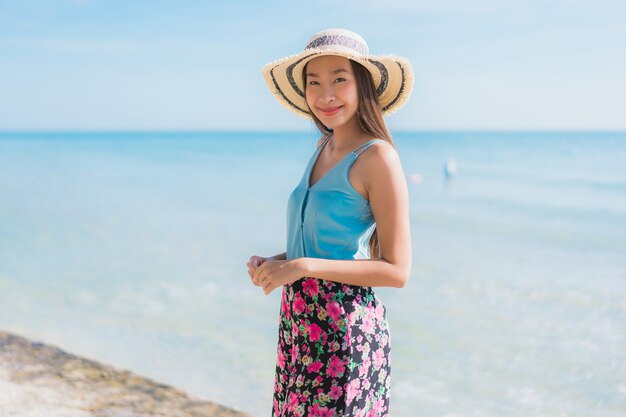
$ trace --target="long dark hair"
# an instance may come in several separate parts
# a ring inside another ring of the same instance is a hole
[[[380,104],[372,76],[368,70],[361,64],[353,60],[349,59],[356,80],[358,96],[358,105],[356,114],[359,125],[366,134],[385,140],[395,148],[395,145],[385,123],[382,112],[382,108]],[[379,257],[379,243],[377,231],[375,227],[369,241],[370,258]],[[329,134],[332,130],[325,126],[312,112],[307,103],[307,107],[314,123],[323,135]],[[303,69],[302,74],[305,90],[307,85],[306,68],[306,64]]]

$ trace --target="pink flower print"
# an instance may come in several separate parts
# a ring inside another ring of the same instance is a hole
[[[309,415],[318,416],[319,416],[319,405],[318,403],[314,403],[313,406],[309,406],[308,409]]]
[[[384,307],[382,303],[378,303],[375,309],[375,316],[377,320],[383,320],[384,318]]]
[[[366,356],[359,368],[359,376],[361,377],[367,374],[369,370],[371,363],[369,356]]]
[[[279,406],[278,402],[276,398],[274,398],[273,401],[273,405],[274,413],[275,415],[279,415]]]
[[[318,341],[323,331],[317,324],[313,323],[306,326],[309,334],[309,339],[312,341]]]
[[[339,320],[341,312],[341,310],[340,306],[338,302],[334,300],[328,303],[327,304],[327,313],[330,318],[335,322]]]
[[[364,379],[362,383],[361,388],[364,391],[366,391],[370,389],[371,385],[371,383],[369,379]]]
[[[299,402],[297,393],[291,392],[290,391],[289,398],[288,407],[288,411],[292,412],[297,407]]]
[[[295,344],[294,343],[291,347],[291,356],[292,358],[296,358],[298,353],[298,346]]]
[[[372,406],[372,408],[370,412],[373,417],[379,416],[382,415],[385,410],[384,402],[382,398],[378,397],[374,402]]]
[[[328,407],[324,407],[325,410],[324,410],[322,414],[320,414],[320,417],[335,417],[337,416],[336,411],[333,407],[333,409],[328,409]]]
[[[374,367],[376,370],[380,369],[385,359],[384,352],[382,348],[380,348],[373,352]]]
[[[360,381],[359,379],[358,379],[351,380],[346,389],[346,404],[348,405],[351,403],[358,393],[360,386]]]
[[[283,381],[277,377],[275,380],[274,387],[274,388],[277,393],[282,393],[284,389],[284,387],[282,383]]]
[[[350,330],[350,328],[348,328],[348,330],[345,334],[343,338],[343,344],[346,346],[352,346],[352,336]]]
[[[319,293],[319,289],[318,284],[316,279],[308,279],[303,282],[303,291],[311,297],[316,295]]]
[[[323,365],[321,361],[317,361],[312,363],[307,366],[307,372],[310,373],[318,373],[321,368]]]
[[[321,407],[318,403],[314,403],[313,406],[309,406],[308,409],[309,415],[312,416],[320,417],[324,417],[327,415],[328,409],[327,407]]]
[[[345,362],[340,359],[335,355],[333,355],[330,360],[326,371],[327,375],[328,375],[333,378],[337,377],[339,374],[343,374],[343,373],[345,369]]]
[[[360,325],[360,329],[365,333],[371,334],[374,333],[374,323],[370,316],[368,315],[363,318],[362,324]]]
[[[285,363],[285,357],[282,349],[279,349],[278,352],[277,362],[278,366],[280,369],[284,369]]]
[[[360,343],[364,340],[363,339],[362,335],[358,335],[356,339],[358,343]]]
[[[354,312],[351,312],[346,315],[346,317],[347,325],[350,326],[354,325],[356,321],[356,317]]]
[[[290,305],[287,298],[287,292],[285,288],[283,287],[281,304],[282,308],[282,312],[283,312],[286,318],[290,318]]]
[[[343,392],[343,388],[339,386],[335,385],[333,385],[330,390],[329,394],[328,394],[331,398],[336,400],[337,399],[341,396]]]
[[[300,294],[296,294],[294,300],[293,304],[293,308],[294,312],[298,314],[302,314],[304,312],[306,305]]]

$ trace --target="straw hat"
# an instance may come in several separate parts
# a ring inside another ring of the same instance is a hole
[[[391,114],[403,106],[410,96],[414,82],[413,68],[407,58],[394,55],[371,55],[364,39],[356,33],[345,29],[327,29],[312,36],[301,53],[285,57],[267,64],[262,69],[264,79],[270,90],[284,107],[307,119],[312,120],[306,101],[302,73],[302,69],[308,61],[322,55],[333,55],[342,56],[353,60],[361,64],[371,73],[382,109],[383,115]]]

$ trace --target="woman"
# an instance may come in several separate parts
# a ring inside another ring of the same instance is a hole
[[[386,310],[372,290],[375,286],[404,287],[411,273],[411,247],[407,185],[399,158],[383,118],[403,105],[409,97],[414,82],[410,63],[402,57],[369,55],[365,41],[356,33],[341,29],[329,29],[314,35],[303,52],[268,64],[262,69],[266,82],[281,104],[290,110],[313,121],[322,133],[318,146],[306,169],[302,179],[288,200],[287,252],[270,257],[252,256],[247,264],[252,281],[267,294],[282,285],[282,296],[273,408],[273,416],[388,416],[390,385],[390,341]]]

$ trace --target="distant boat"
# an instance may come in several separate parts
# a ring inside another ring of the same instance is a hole
[[[448,158],[445,164],[444,165],[444,174],[446,177],[448,179],[455,175],[457,171],[457,165],[456,161],[452,158]]]

